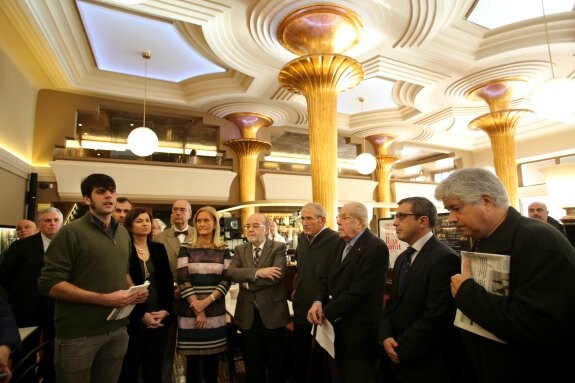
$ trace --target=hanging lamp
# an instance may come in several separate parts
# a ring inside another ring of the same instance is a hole
[[[146,112],[147,90],[148,77],[147,76],[147,61],[151,58],[151,54],[148,50],[141,54],[145,61],[145,78],[143,112],[143,123],[141,127],[136,128],[129,133],[127,140],[127,146],[136,156],[145,157],[151,155],[157,150],[158,144],[158,138],[155,132],[147,127],[146,126]]]

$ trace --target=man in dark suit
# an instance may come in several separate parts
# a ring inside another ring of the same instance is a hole
[[[248,243],[237,246],[229,268],[224,273],[224,277],[240,284],[240,289],[237,300],[237,304],[234,316],[234,322],[242,332],[245,352],[244,356],[247,376],[247,380],[251,383],[266,383],[266,366],[269,382],[280,383],[285,382],[285,348],[284,344],[285,326],[290,320],[289,311],[285,294],[285,290],[281,281],[286,269],[286,247],[285,243],[266,240],[269,230],[269,220],[264,214],[253,214],[248,218],[246,227]]]
[[[328,381],[330,376],[323,367],[322,361],[327,355],[321,348],[317,348],[315,354],[310,359],[310,347],[312,340],[312,326],[307,319],[307,314],[314,301],[318,288],[318,280],[323,270],[325,270],[328,257],[333,253],[339,242],[339,236],[337,232],[326,227],[326,214],[324,208],[316,203],[308,203],[301,209],[301,217],[303,232],[298,237],[298,244],[296,249],[297,267],[297,274],[295,280],[293,297],[294,323],[293,341],[294,349],[294,375],[297,381],[302,383],[306,381],[310,360],[314,361],[312,369],[312,377],[314,382]]]
[[[394,382],[419,382],[424,381],[449,383],[458,381],[457,360],[453,322],[455,310],[450,291],[450,277],[460,269],[460,259],[453,250],[439,241],[433,234],[432,230],[437,220],[437,211],[433,203],[422,197],[410,197],[399,201],[394,222],[398,238],[411,246],[397,258],[395,263],[391,296],[384,311],[384,316],[381,324],[380,339],[387,357],[386,363],[390,363]]]
[[[51,240],[61,227],[63,222],[62,213],[57,208],[51,207],[41,212],[38,221],[39,232],[33,235],[14,242],[6,252],[4,260],[0,266],[0,284],[8,294],[8,300],[19,327],[27,327],[38,326],[41,330],[35,334],[37,335],[26,340],[25,349],[29,350],[39,345],[41,332],[44,341],[53,340],[55,335],[53,319],[53,298],[41,295],[38,286],[38,281],[44,262],[44,254]],[[46,382],[54,381],[54,373],[52,347],[47,347],[45,354],[45,359],[41,366],[42,373]]]
[[[326,271],[322,276],[316,300],[308,312],[308,320],[314,324],[322,324],[324,317],[332,323],[335,333],[335,365],[332,371],[334,382],[352,383],[356,382],[369,383],[380,383],[379,362],[378,328],[382,312],[385,277],[389,263],[389,250],[383,241],[368,230],[368,211],[362,203],[350,202],[343,206],[337,219],[339,235],[342,240],[328,261]]]
[[[181,244],[190,240],[193,228],[188,227],[192,214],[191,204],[185,200],[178,200],[173,203],[171,217],[172,226],[156,235],[153,241],[161,243],[165,246],[172,274],[176,279],[177,271],[177,260]],[[177,329],[177,321],[173,321],[169,325],[167,348],[165,356],[162,377],[162,383],[172,383],[172,376],[176,345]],[[175,290],[174,311],[177,313],[179,301],[179,291]]]

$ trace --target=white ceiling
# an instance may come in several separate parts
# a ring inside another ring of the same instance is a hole
[[[233,112],[255,112],[269,115],[275,121],[272,127],[305,132],[307,127],[305,99],[279,87],[278,74],[282,67],[295,56],[280,45],[275,32],[280,21],[291,11],[318,2],[314,0],[283,1],[279,0],[149,0],[132,5],[110,0],[75,1],[71,0],[0,0],[0,6],[34,57],[14,52],[13,58],[25,68],[37,67],[27,72],[40,87],[103,96],[142,100],[145,61],[141,57],[142,51],[151,51],[153,58],[146,63],[149,80],[148,99],[158,104],[177,105],[221,117]],[[375,134],[396,134],[399,138],[397,148],[409,147],[424,153],[482,149],[490,144],[484,132],[467,129],[468,122],[489,110],[483,102],[465,98],[466,91],[481,83],[508,76],[521,77],[526,81],[522,90],[513,96],[512,107],[529,108],[531,95],[535,88],[550,77],[544,21],[548,29],[556,76],[575,78],[575,14],[572,0],[546,0],[546,18],[541,17],[541,0],[440,0],[431,2],[418,0],[335,0],[330,2],[355,10],[365,25],[361,43],[346,53],[364,66],[365,82],[339,96],[338,130],[341,135],[361,138]],[[566,126],[536,118],[521,125],[516,135],[533,137]],[[484,16],[498,28],[490,29],[477,25],[486,23]]]

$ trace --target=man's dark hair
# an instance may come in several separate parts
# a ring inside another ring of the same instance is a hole
[[[107,190],[116,190],[116,185],[114,179],[107,175],[103,174],[92,174],[82,180],[81,185],[81,192],[83,197],[87,197],[89,198],[92,192],[96,188],[103,188]]]
[[[122,203],[127,202],[131,204],[129,205],[133,205],[131,201],[126,197],[117,197],[116,202],[117,203]]]
[[[424,216],[428,217],[429,225],[430,228],[434,228],[437,222],[437,210],[435,206],[431,201],[426,198],[422,197],[410,197],[402,199],[398,203],[398,205],[405,203],[411,204],[412,213],[418,216]]]

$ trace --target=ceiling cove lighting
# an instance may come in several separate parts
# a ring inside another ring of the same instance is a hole
[[[551,71],[551,78],[543,83],[540,87],[536,89],[531,100],[532,102],[532,108],[538,117],[561,122],[569,122],[571,113],[575,112],[575,104],[573,101],[575,98],[575,80],[567,78],[556,77],[551,52],[547,20],[544,3],[544,0],[541,0],[541,5],[543,16],[548,57]]]
[[[99,70],[112,72],[135,76],[141,76],[141,63],[138,56],[133,54],[134,51],[139,52],[145,49],[154,52],[154,66],[149,70],[148,77],[152,79],[179,83],[185,80],[208,74],[225,72],[226,68],[212,62],[198,50],[194,49],[182,35],[174,23],[152,17],[147,17],[136,12],[108,6],[102,2],[76,0],[81,19],[89,41]],[[144,4],[154,5],[152,1],[148,1]],[[105,2],[111,4],[111,0]]]
[[[158,146],[158,137],[154,131],[146,127],[146,111],[147,89],[148,78],[147,75],[147,62],[151,57],[151,53],[147,51],[142,53],[145,65],[145,81],[144,92],[143,115],[143,125],[131,131],[127,139],[127,146],[132,152],[138,156],[143,157],[149,156],[155,152]]]

